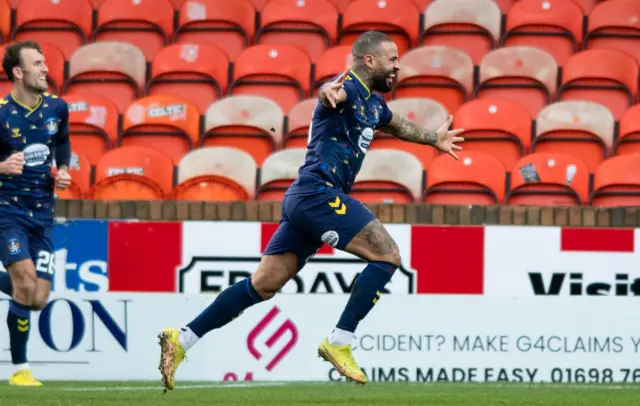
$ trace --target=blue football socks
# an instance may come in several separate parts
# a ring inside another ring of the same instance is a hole
[[[30,315],[31,311],[29,307],[21,304],[11,299],[9,306],[9,311],[7,317],[7,323],[9,330],[10,351],[13,365],[18,365],[27,363],[27,345],[30,329]]]

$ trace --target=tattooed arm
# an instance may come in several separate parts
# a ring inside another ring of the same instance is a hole
[[[381,130],[402,140],[414,143],[432,146],[443,152],[447,153],[457,160],[458,158],[454,150],[462,150],[462,148],[454,143],[465,141],[464,138],[456,136],[465,130],[462,129],[448,130],[453,120],[453,115],[449,116],[447,121],[436,131],[428,130],[405,118],[394,112],[391,121]]]

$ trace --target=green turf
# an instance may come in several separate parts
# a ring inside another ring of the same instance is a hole
[[[595,405],[599,406],[616,405],[640,405],[640,385],[550,385],[536,384],[532,385],[514,384],[454,384],[371,383],[363,386],[347,383],[249,383],[244,387],[237,387],[244,384],[227,384],[200,382],[180,382],[176,389],[163,395],[161,387],[157,382],[47,382],[43,388],[16,388],[0,383],[0,406],[85,406],[118,405],[154,406],[236,405],[438,405],[469,405],[474,406],[497,405]]]

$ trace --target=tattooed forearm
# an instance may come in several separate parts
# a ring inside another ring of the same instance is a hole
[[[410,142],[435,146],[438,140],[436,132],[422,128],[418,125],[394,112],[392,120],[383,130],[386,133],[394,136],[400,139]]]

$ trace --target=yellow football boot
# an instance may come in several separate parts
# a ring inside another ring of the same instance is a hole
[[[166,390],[174,390],[174,379],[175,373],[179,365],[185,358],[185,351],[179,340],[180,329],[169,328],[162,331],[158,336],[161,349],[161,353],[159,369],[162,376],[162,380]]]
[[[42,383],[34,378],[30,370],[26,369],[14,373],[9,380],[10,385],[30,387],[42,387],[43,385]]]
[[[326,337],[319,346],[318,349],[318,355],[326,361],[332,364],[341,375],[362,385],[366,384],[368,380],[366,376],[356,363],[352,354],[351,345],[349,344],[343,346],[333,345],[330,344]]]

